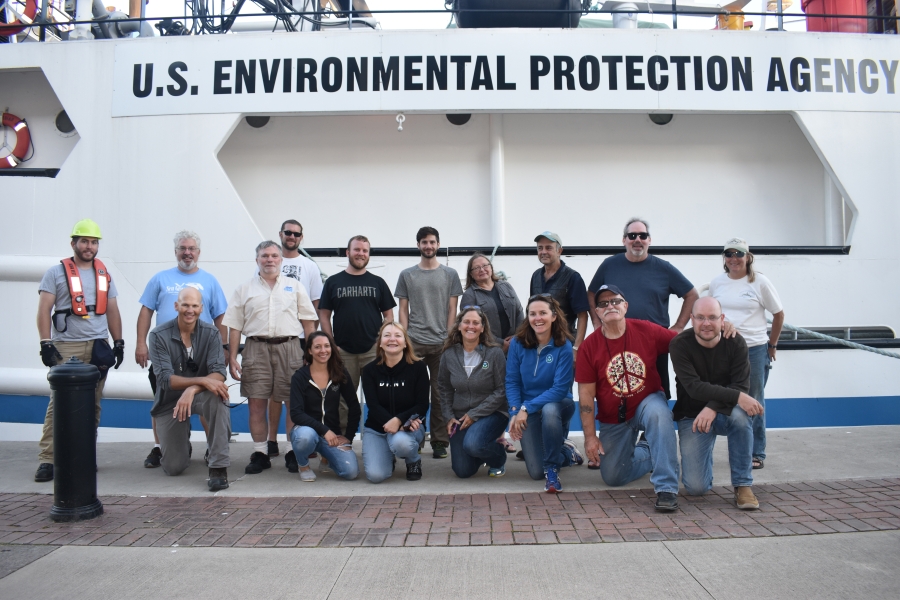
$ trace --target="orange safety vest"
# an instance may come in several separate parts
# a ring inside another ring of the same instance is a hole
[[[85,304],[82,284],[78,268],[72,258],[67,258],[60,261],[64,268],[66,275],[72,303],[71,314],[88,318],[90,309],[97,315],[104,315],[107,310],[109,285],[111,278],[104,264],[98,258],[93,260],[94,268],[96,275],[96,305],[92,307]]]

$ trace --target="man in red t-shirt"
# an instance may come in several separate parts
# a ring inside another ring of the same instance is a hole
[[[657,357],[668,352],[669,344],[676,332],[647,321],[625,318],[628,306],[620,289],[613,285],[602,285],[595,296],[595,313],[600,318],[601,328],[593,332],[580,347],[575,376],[578,388],[587,457],[594,464],[600,463],[601,476],[607,485],[621,486],[652,472],[650,480],[657,495],[656,510],[669,512],[677,509],[678,475],[678,461],[676,437],[672,418],[656,366]],[[599,440],[594,422],[594,398],[598,406],[596,418],[599,422]],[[646,439],[635,445],[639,430],[645,431]]]

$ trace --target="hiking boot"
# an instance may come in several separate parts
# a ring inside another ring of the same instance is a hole
[[[250,462],[245,469],[245,474],[259,474],[265,469],[271,468],[271,462],[268,456],[260,452],[254,452],[251,456]]]
[[[583,456],[577,449],[574,443],[568,439],[564,439],[563,444],[564,448],[568,448],[570,452],[571,456],[571,460],[572,464],[579,466],[583,464],[584,460]]]
[[[498,468],[489,468],[489,477],[501,477],[505,475],[506,470],[505,465]]]
[[[275,457],[279,456],[280,452],[279,447],[277,441],[267,441],[267,453],[269,457]]]
[[[143,464],[144,468],[156,468],[161,466],[161,449],[158,447],[154,447],[148,455],[145,460]]]
[[[38,468],[33,479],[37,482],[46,482],[54,480],[54,465],[51,463],[41,463]]]
[[[229,487],[227,476],[227,468],[210,468],[209,470],[208,485],[209,491],[215,492]]]
[[[759,510],[759,503],[750,486],[739,486],[734,488],[736,507],[742,510]]]
[[[422,463],[421,459],[413,463],[407,463],[407,472],[406,476],[407,480],[412,481],[416,481],[422,479]]]
[[[293,450],[290,450],[285,456],[285,465],[287,469],[290,473],[297,473],[299,470],[299,465]]]
[[[432,446],[433,450],[433,458],[438,459],[448,458],[448,453],[447,449],[445,445],[440,443],[436,443]]]
[[[670,512],[675,511],[678,507],[677,494],[669,492],[659,492],[657,495],[657,500],[655,504],[655,510],[662,512]]]
[[[301,482],[316,482],[316,475],[311,467],[307,465],[307,466],[299,470],[299,474]]]
[[[550,468],[546,473],[545,492],[554,494],[562,491],[563,490],[561,482],[558,475],[558,470],[555,468]]]

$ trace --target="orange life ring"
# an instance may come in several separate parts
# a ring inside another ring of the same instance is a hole
[[[15,35],[25,30],[27,25],[31,24],[37,12],[37,0],[26,0],[25,5],[25,10],[22,16],[28,20],[27,24],[24,25],[18,18],[3,26],[0,26],[0,36],[8,36]],[[1,13],[0,17],[5,18]]]
[[[11,153],[7,156],[0,158],[0,169],[9,168],[14,168],[20,164],[28,151],[31,139],[27,124],[20,118],[10,113],[2,113],[2,126],[9,127],[15,132],[16,138],[16,144]]]

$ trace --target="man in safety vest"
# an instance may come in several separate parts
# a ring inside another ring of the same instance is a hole
[[[71,237],[73,257],[64,259],[45,273],[39,285],[39,307],[37,317],[42,362],[49,368],[74,357],[84,362],[96,365],[102,372],[95,394],[95,410],[97,426],[100,419],[100,400],[109,366],[120,367],[124,357],[121,319],[116,300],[117,291],[106,267],[96,256],[102,236],[98,225],[88,218],[75,224]],[[48,405],[39,446],[39,466],[35,475],[35,482],[53,481],[53,402]],[[115,345],[110,349],[108,339],[111,332]]]

